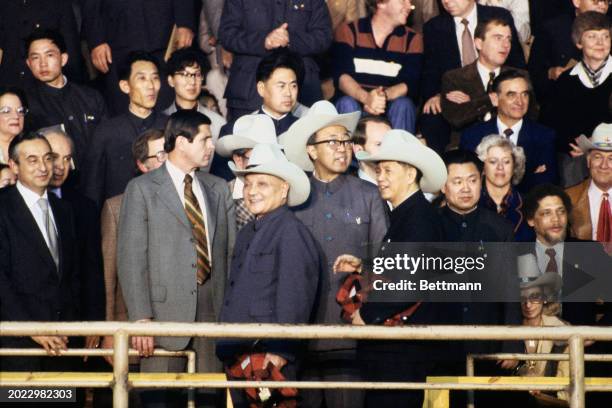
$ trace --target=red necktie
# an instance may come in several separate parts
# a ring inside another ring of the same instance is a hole
[[[604,247],[608,253],[612,253],[612,212],[610,206],[608,193],[607,192],[602,195],[601,205],[599,211],[598,225],[596,237],[597,241],[604,243]]]
[[[549,256],[550,259],[546,267],[545,273],[546,272],[547,273],[551,272],[552,273],[558,273],[558,267],[557,263],[555,259],[556,251],[552,248],[550,248],[545,250],[545,254]]]

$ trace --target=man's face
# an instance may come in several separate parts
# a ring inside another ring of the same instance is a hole
[[[383,161],[376,164],[376,178],[378,187],[381,197],[385,200],[390,202],[395,205],[401,202],[406,196],[408,189],[408,178],[416,176],[416,170],[411,166],[394,161]]]
[[[120,80],[120,86],[121,90],[128,95],[131,103],[138,107],[146,109],[151,109],[155,106],[160,88],[160,80],[159,73],[155,65],[148,61],[137,61],[132,64],[130,76],[128,80]]]
[[[315,138],[315,145],[307,146],[307,150],[311,158],[314,162],[316,172],[318,176],[326,178],[345,173],[350,163],[352,154],[352,146],[350,143],[351,138],[347,130],[342,126],[334,125],[322,129],[317,132]]]
[[[161,138],[150,140],[147,143],[148,151],[147,155],[147,159],[143,163],[139,161],[137,163],[139,170],[144,174],[150,171],[154,170],[158,168],[164,163],[167,158],[167,154],[164,150],[164,139],[162,136]]]
[[[17,147],[18,162],[9,159],[9,164],[13,172],[24,186],[36,193],[42,195],[48,186],[53,172],[53,154],[49,145],[45,140],[37,139],[22,142]]]
[[[608,0],[573,0],[574,7],[576,8],[579,14],[589,11],[593,11],[598,12],[602,14],[606,14],[609,6],[608,4]]]
[[[500,85],[500,90],[497,94],[498,104],[498,114],[502,119],[507,118],[518,121],[522,119],[527,112],[529,105],[529,87],[527,81],[521,78],[510,79],[512,80],[503,81]]]
[[[168,78],[169,85],[174,88],[177,98],[187,101],[192,102],[196,101],[201,91],[203,80],[201,69],[199,65],[195,64],[192,66],[187,66],[184,70],[177,72],[170,76]]]
[[[394,26],[399,26],[406,25],[408,17],[412,9],[412,5],[411,0],[387,0],[387,2],[379,3],[376,14],[381,13],[385,15],[389,19],[395,23]]]
[[[544,293],[540,287],[535,287],[527,289],[521,289],[521,306],[522,314],[525,319],[536,319],[542,314],[544,298]]]
[[[496,146],[488,149],[486,159],[484,162],[484,174],[487,182],[498,188],[509,187],[513,175],[514,165],[512,153],[509,149]]]
[[[542,243],[552,247],[556,244],[565,240],[568,217],[567,211],[561,198],[557,196],[546,196],[539,201],[538,206],[533,218],[528,220],[528,224],[533,227],[537,237]]]
[[[51,40],[45,39],[33,41],[28,51],[26,62],[34,77],[41,82],[52,83],[59,81],[62,75],[62,68],[68,61],[68,53],[61,53],[59,48]]]
[[[461,164],[451,164],[448,168],[448,177],[446,182],[442,189],[446,199],[448,206],[456,212],[460,214],[468,213],[475,208],[479,200],[481,191],[481,179],[480,174],[476,165],[472,163],[465,163]]]
[[[53,172],[50,183],[50,187],[58,188],[62,186],[68,177],[71,169],[72,159],[72,154],[73,154],[70,142],[64,135],[56,133],[52,133],[46,136],[46,137],[51,147],[53,154]]]
[[[582,35],[580,42],[577,46],[583,53],[584,59],[594,61],[601,62],[608,58],[611,48],[610,30],[593,30],[585,31]]]
[[[442,4],[444,8],[451,16],[456,17],[465,17],[471,12],[473,5],[474,7],[475,2],[474,0],[442,0]]]
[[[479,61],[489,69],[494,69],[503,66],[510,52],[511,47],[512,35],[511,30],[509,26],[504,26],[491,23],[487,27],[484,40],[475,37],[474,43],[479,53]]]
[[[16,95],[9,93],[5,93],[0,99],[0,133],[2,134],[9,135],[14,137],[22,131],[24,126],[24,115],[22,103]]]
[[[298,85],[296,75],[293,70],[286,68],[277,68],[268,79],[267,81],[259,81],[257,84],[257,90],[259,94],[263,99],[263,106],[272,113],[278,116],[291,112],[297,101],[298,93]]]
[[[261,216],[269,213],[285,204],[288,195],[289,187],[288,183],[281,179],[275,176],[263,174],[246,174],[243,193],[246,206],[250,212],[257,216]]]
[[[364,146],[364,150],[370,154],[374,154],[378,152],[384,136],[392,128],[385,123],[373,122],[368,122],[365,129],[366,139]]]
[[[184,141],[181,144],[181,148],[190,164],[193,168],[200,167],[204,167],[208,165],[212,156],[214,149],[210,127],[209,125],[203,125],[198,126],[198,132],[190,144],[186,138],[179,136]]]
[[[591,177],[595,183],[601,190],[606,191],[612,187],[612,151],[592,150],[588,153],[587,162],[590,172]]]
[[[252,149],[241,149],[242,150],[240,153],[234,152],[232,156],[232,159],[238,169],[243,170],[248,166],[249,161],[252,151]]]

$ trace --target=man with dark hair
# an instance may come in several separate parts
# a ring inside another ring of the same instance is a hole
[[[359,151],[364,151],[369,154],[375,154],[378,150],[382,142],[384,135],[391,129],[391,125],[385,117],[379,116],[368,116],[359,121],[353,135],[353,153],[356,155]],[[376,177],[376,165],[368,161],[359,161],[358,173],[357,174],[360,179],[367,181],[377,186]]]
[[[155,321],[213,322],[219,318],[236,231],[233,199],[225,181],[198,169],[207,165],[213,151],[210,121],[204,114],[190,110],[180,110],[171,115],[164,132],[164,145],[168,158],[163,166],[131,181],[124,195],[119,223],[118,248],[118,274],[130,320],[142,322]],[[171,350],[182,350],[188,347],[197,350],[197,372],[221,372],[221,363],[214,355],[214,341],[210,339],[181,337],[157,337],[133,336],[131,345],[140,352],[141,358],[141,372],[182,372],[186,362],[181,358],[162,358],[150,357],[155,346]],[[143,393],[145,406],[178,400],[171,397],[172,392],[152,391]],[[215,406],[209,399],[208,404]]]
[[[492,134],[504,135],[514,144],[523,148],[526,158],[525,175],[517,188],[522,192],[526,192],[536,185],[547,182],[556,183],[558,178],[555,149],[556,137],[554,130],[539,124],[526,117],[530,105],[534,104],[532,88],[527,74],[523,71],[511,69],[500,73],[495,79],[492,86],[491,101],[493,106],[497,108],[497,115],[488,121],[476,124],[467,129],[462,133],[460,141],[460,148],[467,150],[474,151],[483,138]]]
[[[175,95],[174,102],[163,112],[167,115],[170,115],[178,110],[185,109],[197,110],[207,116],[211,121],[211,130],[213,137],[213,144],[217,141],[222,126],[227,122],[221,115],[207,108],[198,101],[202,88],[202,84],[208,70],[208,63],[204,55],[201,51],[189,48],[190,49],[181,49],[174,52],[168,61],[166,67],[168,74],[167,80],[170,87],[174,89]]]
[[[100,206],[107,199],[123,192],[129,180],[135,176],[130,150],[134,140],[144,131],[153,128],[161,129],[165,126],[166,116],[154,110],[160,87],[160,78],[157,60],[150,54],[142,52],[136,52],[129,55],[124,67],[119,70],[120,79],[119,84],[121,91],[128,95],[130,100],[129,111],[101,123],[96,130],[92,141],[87,153],[84,169],[84,180],[82,187],[85,194]]]
[[[416,113],[415,101],[417,100],[422,61],[423,41],[421,34],[407,27],[407,20],[412,8],[410,2],[400,0],[368,1],[369,15],[357,21],[344,24],[336,30],[332,51],[335,84],[340,96],[336,103],[339,113],[362,111],[374,116],[385,115],[395,129],[402,129],[414,133],[415,129]]]
[[[70,205],[47,191],[53,170],[53,153],[48,141],[41,135],[32,133],[17,135],[11,142],[9,149],[11,171],[19,177],[16,185],[3,189],[0,193],[0,321],[75,321],[80,319],[80,285],[81,277],[77,262],[76,238],[74,234],[74,220]],[[30,357],[2,358],[0,365],[1,371],[74,371],[75,367],[70,358]],[[54,336],[35,336],[22,338],[0,337],[0,343],[3,348],[24,348],[43,347],[50,356],[55,356],[68,347],[68,337],[60,335]]]
[[[508,57],[508,65],[518,68],[525,68],[525,61],[511,13],[502,8],[478,5],[475,0],[450,0],[441,3],[447,13],[442,13],[428,21],[423,27],[424,45],[424,63],[421,83],[422,95],[425,99],[420,125],[422,134],[426,138],[428,145],[441,154],[450,140],[450,129],[448,123],[439,115],[442,111],[441,102],[441,83],[443,75],[448,71],[469,65],[477,59],[474,36],[477,24],[483,21],[495,18],[503,19],[510,28],[512,45]]]
[[[45,29],[40,29],[32,32],[26,40],[27,57],[26,62],[34,78],[33,85],[25,88],[30,114],[28,118],[31,127],[36,129],[50,126],[63,125],[74,144],[74,158],[77,166],[81,166],[97,125],[106,117],[106,108],[103,98],[97,91],[69,80],[63,73],[63,69],[72,56],[67,53],[65,43],[61,34],[55,30]]]
[[[256,94],[255,72],[260,61],[268,52],[280,48],[287,48],[304,58],[305,75],[300,95],[301,102],[308,106],[321,98],[319,69],[313,56],[325,52],[331,43],[332,31],[328,9],[324,0],[305,0],[299,3],[291,4],[269,0],[255,2],[246,0],[226,0],[221,18],[219,33],[219,40],[225,49],[233,53],[233,61],[230,68],[229,80],[225,93],[227,101],[229,120],[234,120],[243,114],[250,113],[261,105],[261,98]]]

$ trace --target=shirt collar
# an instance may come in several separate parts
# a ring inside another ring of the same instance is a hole
[[[276,121],[279,121],[285,118],[288,114],[288,113],[285,114],[277,118],[272,115],[268,110],[267,111],[263,105],[261,107],[261,112],[266,115],[270,117],[272,119]]]
[[[243,193],[244,183],[243,179],[241,177],[237,177],[233,180],[232,197],[234,200],[243,199],[244,197]]]
[[[16,186],[17,189],[23,198],[28,208],[32,209],[37,204],[39,199],[43,198],[48,200],[48,195],[46,190],[44,191],[42,196],[40,196],[36,193],[25,186],[19,181],[17,181]]]
[[[129,120],[137,126],[143,125],[147,127],[151,127],[155,121],[156,115],[154,110],[152,110],[150,114],[145,118],[140,118],[142,117],[137,116],[128,109],[128,116]]]
[[[369,33],[373,34],[372,25],[372,16],[358,20],[359,29],[359,33]],[[402,25],[395,27],[389,36],[400,36],[400,37],[404,35],[406,31],[406,27]],[[387,39],[385,39],[386,44]]]
[[[492,71],[485,67],[477,60],[476,64],[479,75],[484,85],[485,89],[490,79],[489,74],[490,72],[494,72],[496,77],[498,76],[501,70],[501,66],[497,68]]]
[[[571,70],[569,75],[577,76],[583,85],[588,88],[594,88],[583,66],[583,62],[579,62]],[[612,56],[609,56],[605,63],[605,65],[602,70],[599,80],[600,85],[605,81],[612,72]]]
[[[457,224],[459,224],[467,220],[468,221],[476,220],[478,218],[480,211],[477,205],[474,210],[466,214],[460,214],[452,210],[448,205],[444,207],[444,209],[451,220]]]
[[[183,185],[184,181],[186,173],[185,173],[179,168],[170,161],[168,158],[165,163],[166,168],[169,174],[175,185]],[[193,170],[188,174],[195,180],[195,170]]]
[[[371,183],[375,185],[377,185],[377,181],[360,168],[359,170],[358,168],[358,177],[363,180]]]
[[[509,128],[513,130],[513,135],[518,135],[522,127],[523,121],[523,119],[521,119],[512,126]],[[497,117],[496,122],[497,120],[497,127],[500,134],[503,135],[503,131],[509,127],[505,124]]]
[[[285,204],[267,214],[263,216],[258,218],[256,217],[254,222],[252,224],[254,230],[257,231],[261,229],[274,220],[286,214],[290,211],[287,205]]]
[[[588,194],[589,196],[597,199],[596,201],[597,205],[600,205],[601,199],[604,192],[600,188],[596,186],[592,179],[591,180],[588,190]],[[611,199],[612,199],[612,188],[611,188],[607,190],[607,191]]]
[[[311,178],[311,184],[314,189],[320,190],[331,194],[335,193],[342,188],[346,181],[347,175],[341,174],[333,180],[329,182],[324,182],[317,178],[313,171]]]
[[[477,6],[478,5],[474,4],[472,9],[469,14],[464,18],[469,21],[468,22],[468,26],[473,27],[477,25]],[[463,30],[463,26],[461,22],[464,19],[461,17],[453,17],[456,26],[461,27]],[[472,37],[474,33],[473,31],[475,30],[471,30],[472,32]]]

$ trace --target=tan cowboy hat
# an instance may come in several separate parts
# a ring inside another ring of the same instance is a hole
[[[230,158],[235,150],[252,148],[259,143],[270,143],[277,144],[276,131],[272,119],[266,115],[262,114],[254,114],[252,115],[245,115],[237,119],[233,127],[233,133],[229,135],[219,138],[216,143],[215,147],[216,153],[223,157]]]
[[[435,151],[421,143],[415,136],[404,130],[397,129],[393,129],[385,133],[379,149],[377,153],[373,154],[364,151],[356,152],[357,160],[370,162],[389,161],[396,161],[408,164],[420,170],[423,175],[420,182],[420,187],[423,192],[430,193],[434,193],[439,191],[445,183],[448,175],[446,167],[442,159]]]
[[[562,285],[562,280],[558,273],[541,273],[538,266],[537,260],[535,255],[530,253],[522,255],[517,258],[517,268],[520,285],[521,290],[537,287],[541,287],[546,299],[553,299],[559,292]]]
[[[584,153],[587,153],[591,150],[595,150],[612,151],[612,123],[600,123],[595,129],[590,139],[583,135],[578,138],[577,142],[579,146]]]
[[[282,151],[280,146],[267,143],[254,145],[249,161],[249,166],[244,170],[239,170],[233,162],[228,162],[228,165],[235,176],[243,176],[247,174],[266,174],[276,176],[286,181],[290,186],[288,196],[288,206],[297,206],[303,203],[307,200],[310,193],[310,183],[305,173],[296,165],[288,161]]]
[[[307,142],[310,137],[319,130],[327,127],[336,125],[345,127],[350,134],[354,132],[361,115],[359,111],[345,114],[339,114],[333,104],[325,100],[316,102],[312,105],[307,113],[299,119],[284,133],[279,136],[279,143],[284,146],[285,153],[290,161],[296,164],[306,171],[313,171],[314,167],[307,152]]]

